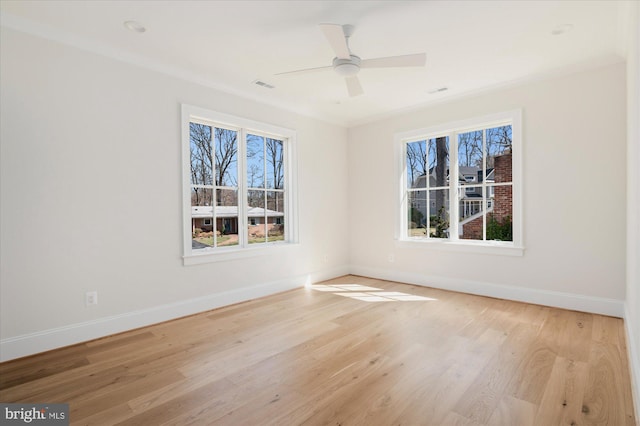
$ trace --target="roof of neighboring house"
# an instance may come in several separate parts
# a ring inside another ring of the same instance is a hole
[[[477,184],[482,182],[482,168],[478,167],[460,166],[458,167],[459,177],[459,181],[464,185],[466,181],[464,176],[473,176],[476,180],[469,184]],[[426,176],[423,174],[416,178],[412,185],[413,188],[425,187],[425,182]],[[486,174],[487,172],[487,181],[492,181],[494,168],[488,168]],[[435,168],[432,167],[429,171],[430,178],[432,183],[434,182]],[[449,167],[446,170],[446,174],[447,180],[449,175]],[[433,186],[431,183],[430,186]]]
[[[459,179],[463,181],[465,176],[474,176],[478,183],[483,181],[482,172],[482,168],[478,167],[474,167],[460,166],[459,169]],[[486,172],[487,180],[492,180],[493,176],[494,168],[487,168]]]
[[[459,175],[470,175],[477,176],[477,173],[482,169],[478,167],[461,166],[460,165],[458,169],[459,171]]]
[[[249,217],[264,217],[265,215],[268,217],[283,217],[285,213],[258,207],[250,207],[247,212]],[[213,216],[213,206],[192,206],[191,213],[192,218],[209,218]],[[216,206],[215,209],[216,217],[226,218],[238,216],[238,206]]]

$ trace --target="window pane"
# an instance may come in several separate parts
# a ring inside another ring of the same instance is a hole
[[[190,152],[191,174],[190,181],[192,185],[213,185],[212,160],[211,127],[209,126],[191,122],[190,125]]]
[[[231,246],[238,245],[238,209],[237,205],[238,199],[238,195],[237,190],[221,189],[216,189],[216,206],[215,210],[216,226],[216,242],[217,246]]]
[[[430,188],[443,187],[448,186],[449,170],[449,137],[440,137],[438,138],[430,139],[428,142],[428,150],[429,180],[428,185]]]
[[[283,157],[283,141],[267,138],[266,143],[267,169],[266,178],[267,184],[267,188],[282,189],[284,188],[284,174],[283,170],[284,166]]]
[[[484,205],[482,201],[482,197],[474,200],[460,200],[460,209],[459,236],[460,239],[474,240],[483,240],[484,220]]]
[[[486,240],[513,241],[512,224],[513,211],[512,202],[512,185],[507,185],[495,186],[491,185],[487,189],[490,199],[490,203],[488,207]]]
[[[237,132],[225,129],[215,128],[215,160],[216,180],[215,184],[218,186],[229,186],[233,187],[237,186],[237,151],[238,147],[237,136]]]
[[[266,241],[265,213],[265,195],[266,191],[252,190],[248,190],[248,208],[247,212],[248,240],[248,244],[261,243]]]
[[[503,169],[508,169],[508,180],[505,181],[506,175],[499,176],[494,179],[497,182],[511,182],[511,161],[512,139],[512,129],[511,125],[507,125],[494,128],[486,129],[486,136],[487,164],[487,173],[490,173],[492,169],[496,166],[495,161],[501,160]],[[507,158],[500,158],[504,156]],[[506,165],[508,162],[508,168]]]
[[[468,185],[462,187],[458,192],[460,197],[459,204],[459,218],[461,221],[481,213],[483,209],[482,186],[472,186]]]
[[[267,193],[267,208],[266,212],[267,222],[267,241],[284,241],[284,192],[277,192],[271,191]]]
[[[213,203],[213,194],[211,189],[201,188],[191,188],[191,206],[211,206]]]
[[[427,190],[423,191],[412,191],[408,193],[408,201],[407,210],[409,216],[407,222],[408,226],[407,233],[408,237],[426,237],[427,215]]]
[[[429,238],[449,238],[450,231],[449,230],[449,190],[447,189],[429,190],[429,207],[428,211],[429,217]]]
[[[482,171],[483,163],[483,153],[482,155],[483,143],[482,141],[483,133],[481,130],[458,134],[458,184],[459,188],[458,193],[460,198],[459,207],[459,218],[462,220],[475,215],[482,211],[482,187],[476,186],[483,182],[483,175]],[[482,232],[479,237],[482,238]]]
[[[482,131],[480,130],[458,134],[458,164],[460,168],[472,168],[472,170],[479,170],[482,166],[482,151],[483,147],[482,142]],[[467,173],[460,172],[461,177]],[[471,171],[470,174],[474,174]]]
[[[191,193],[191,219],[192,241],[192,250],[204,249],[213,246],[213,213],[212,200],[213,192],[211,189],[199,188],[192,188]]]
[[[427,146],[426,141],[417,141],[417,142],[406,143],[406,154],[407,184],[407,188],[426,188],[427,183],[426,178],[428,169],[427,160]]]
[[[487,182],[512,182],[512,129],[510,125],[486,129],[487,165]]]
[[[248,134],[247,137],[247,183],[249,188],[264,188],[265,184],[264,153],[264,138],[256,135]]]

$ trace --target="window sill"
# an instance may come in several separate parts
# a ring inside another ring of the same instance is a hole
[[[510,243],[494,242],[452,241],[444,241],[420,239],[406,239],[396,240],[396,247],[403,248],[412,248],[429,249],[437,251],[447,251],[465,253],[472,253],[520,257],[524,255],[524,247],[520,246],[516,246]]]
[[[186,266],[234,260],[262,256],[275,254],[289,247],[298,247],[299,243],[289,243],[277,242],[275,243],[260,244],[259,246],[250,246],[246,248],[233,247],[220,249],[207,249],[188,255],[183,256],[183,265]]]

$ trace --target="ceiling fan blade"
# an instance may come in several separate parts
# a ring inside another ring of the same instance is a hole
[[[359,63],[361,68],[376,68],[399,67],[415,67],[424,66],[426,62],[426,53],[422,53],[418,54],[414,54],[370,59],[363,60]]]
[[[350,52],[347,43],[344,31],[343,26],[338,24],[319,24],[320,29],[321,29],[332,48],[336,56],[341,59],[350,59]]]
[[[303,69],[285,72],[274,74],[275,76],[282,75],[303,74],[326,70],[334,68],[331,66],[324,66],[322,67],[318,67]]]
[[[364,92],[357,76],[350,76],[345,78],[348,92],[350,97],[355,97],[363,94]]]

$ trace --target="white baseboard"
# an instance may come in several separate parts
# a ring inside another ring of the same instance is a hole
[[[350,270],[351,274],[430,287],[466,293],[560,308],[624,318],[624,301],[614,299],[600,298],[568,293],[559,292],[465,280],[433,276],[401,271],[351,265]]]
[[[313,283],[348,274],[348,268],[344,266],[324,270],[304,275],[214,294],[112,316],[0,340],[0,362],[6,361],[99,338],[118,333],[166,321],[265,296],[301,287]]]
[[[635,417],[637,421],[640,421],[640,354],[638,345],[640,342],[637,342],[634,336],[636,336],[632,317],[629,313],[627,304],[625,302],[625,317],[624,317],[626,336],[626,341],[628,349],[629,366],[631,377],[631,383],[633,399],[635,410]]]

